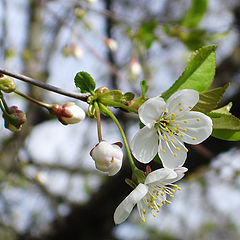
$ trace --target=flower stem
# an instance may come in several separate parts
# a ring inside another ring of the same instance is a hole
[[[10,111],[3,95],[4,94],[0,94],[0,97],[1,99],[5,109],[4,109],[8,114]]]
[[[110,117],[111,117],[113,121],[114,121],[118,128],[122,137],[127,154],[129,161],[130,164],[133,172],[137,169],[137,168],[134,163],[129,146],[127,140],[127,139],[123,130],[118,120],[115,116],[108,108],[103,105],[104,104],[99,103],[100,110],[105,113]]]
[[[5,109],[3,105],[1,100],[3,100],[2,96],[0,102],[0,107],[1,109],[4,114],[9,115],[9,114]]]
[[[51,105],[46,103],[44,103],[33,98],[24,94],[23,93],[18,91],[19,90],[15,90],[14,92],[19,95],[33,102],[34,103],[35,103],[43,107],[44,107],[49,110],[51,109]]]
[[[97,102],[95,100],[94,104],[95,110],[96,108],[97,118],[97,128],[98,134],[99,144],[102,140],[101,125],[100,114],[100,112],[99,107]]]

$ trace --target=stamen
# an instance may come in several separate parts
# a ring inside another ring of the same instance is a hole
[[[188,150],[189,149],[185,148],[185,152],[188,152]]]
[[[172,120],[173,123],[175,123],[175,120]]]
[[[142,210],[143,214],[146,214],[146,210],[143,208]]]
[[[165,135],[163,137],[165,142],[166,140],[167,142],[167,139]]]
[[[165,153],[167,152],[163,149],[162,152]]]
[[[175,148],[177,149],[175,150],[180,151],[180,148],[178,147]]]
[[[154,119],[153,122],[153,124],[156,124],[157,123]]]
[[[192,109],[192,106],[189,106],[189,109]]]
[[[184,137],[183,133],[182,135],[181,133],[180,137]]]
[[[183,111],[183,108],[179,108],[179,111]]]
[[[178,105],[181,106],[182,104],[183,103],[179,102]]]
[[[171,142],[174,142],[174,139],[170,139]]]
[[[167,203],[170,204],[173,202],[166,200]]]
[[[177,154],[176,153],[172,154],[175,156],[173,157],[177,157]]]
[[[181,128],[180,127],[180,125],[178,124],[176,124],[177,129]]]
[[[165,121],[169,124],[171,122],[168,120]]]
[[[200,118],[198,118],[195,120],[200,121]]]
[[[112,156],[111,163],[115,162],[114,161],[114,158]]]
[[[145,223],[146,220],[145,217],[142,217],[142,221]]]
[[[192,140],[196,140],[196,137],[192,137]]]
[[[184,123],[187,123],[187,120],[184,120]]]
[[[187,132],[187,129],[185,128],[184,127],[183,132]]]
[[[173,135],[173,132],[172,132],[168,135],[171,136]]]
[[[156,215],[157,214],[153,213],[153,217],[156,217]]]

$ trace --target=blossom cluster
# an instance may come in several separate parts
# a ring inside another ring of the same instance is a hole
[[[114,220],[116,224],[121,223],[126,220],[136,203],[139,214],[144,223],[149,212],[155,217],[160,210],[160,207],[166,203],[171,204],[170,198],[174,197],[175,190],[182,189],[174,183],[182,178],[187,170],[183,165],[187,157],[188,150],[184,144],[199,144],[211,135],[212,129],[212,119],[200,112],[192,111],[193,108],[199,100],[199,95],[197,91],[189,89],[184,89],[174,93],[166,103],[162,97],[155,97],[148,100],[142,104],[138,111],[140,120],[144,125],[134,137],[131,143],[131,147],[132,153],[137,160],[143,163],[149,163],[157,154],[163,163],[163,168],[153,171],[147,175],[144,182],[139,182],[136,187],[120,204],[117,208],[114,214]]]

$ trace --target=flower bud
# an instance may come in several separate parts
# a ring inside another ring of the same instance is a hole
[[[14,91],[16,89],[16,85],[13,79],[10,77],[0,73],[0,91],[7,92],[5,93],[10,93]]]
[[[22,126],[26,121],[26,115],[24,111],[19,110],[17,106],[11,106],[13,107],[9,107],[9,114],[3,114],[3,117],[5,121],[5,125],[4,123],[5,128],[9,129],[9,130],[14,132],[19,131],[21,130]]]
[[[112,51],[116,51],[118,47],[118,45],[116,41],[117,40],[115,40],[111,38],[106,38],[105,41],[106,46]]]
[[[115,175],[121,168],[122,165],[123,153],[121,149],[122,145],[121,143],[117,143],[111,144],[105,141],[102,141],[94,147],[91,151],[90,154],[95,162],[96,168],[104,172],[108,172],[108,175],[111,176]]]
[[[78,106],[74,103],[72,102],[71,102],[61,105],[56,104],[52,105],[51,111],[50,109],[51,114],[56,115],[60,122],[65,125],[69,124],[73,124],[81,122],[85,117],[85,112]]]

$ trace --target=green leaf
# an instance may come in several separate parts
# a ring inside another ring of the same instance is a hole
[[[91,75],[86,72],[78,72],[75,77],[74,79],[76,87],[79,88],[81,93],[93,93],[96,87],[96,84],[94,80],[91,76]]]
[[[141,83],[142,95],[145,99],[145,96],[149,87],[148,86],[146,80],[142,80]]]
[[[142,24],[135,36],[136,39],[143,43],[146,48],[149,49],[154,41],[157,39],[154,33],[155,30],[158,24],[157,21],[153,20],[146,22]]]
[[[124,97],[125,101],[130,101],[135,98],[133,97],[135,96],[132,92],[128,92],[126,93],[125,93],[123,97]]]
[[[212,112],[215,113],[230,114],[231,116],[230,110],[232,106],[232,102],[229,103],[221,108],[213,110]]]
[[[191,110],[206,113],[210,112],[212,110],[217,107],[217,106],[221,100],[225,92],[230,85],[230,84],[231,83],[225,85],[225,86],[210,90],[203,92],[199,94],[199,100],[195,107]]]
[[[186,12],[181,24],[183,26],[187,28],[193,28],[198,26],[207,10],[208,4],[208,0],[192,0],[192,3],[188,11]]]
[[[216,60],[216,53],[215,53],[217,46],[215,45],[209,45],[211,46],[206,46],[194,52],[187,65],[184,71],[177,81],[165,92],[161,95],[166,100],[175,92],[182,89],[193,89],[199,92],[202,92],[208,90],[213,80],[215,74]]]
[[[215,130],[213,130],[212,135],[213,137],[218,138],[223,140],[234,141],[240,141],[240,131],[233,130],[217,129]]]
[[[226,114],[214,112],[211,112],[207,114],[212,119],[213,123],[213,129],[217,129],[232,130],[240,130],[240,119],[231,114]]]

